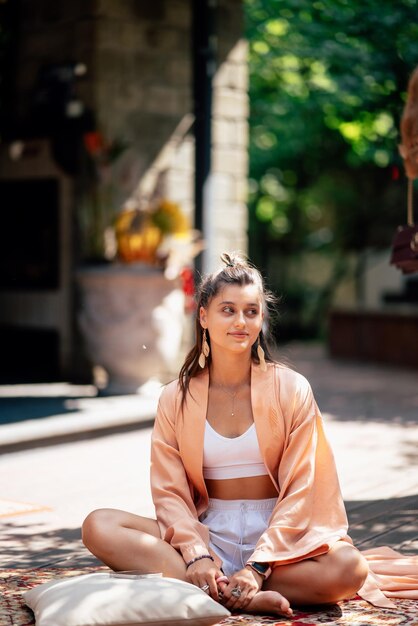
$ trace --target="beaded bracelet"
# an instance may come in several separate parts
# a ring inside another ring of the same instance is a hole
[[[187,569],[194,563],[202,559],[209,559],[214,562],[214,558],[209,554],[205,554],[205,555],[198,556],[186,563],[186,569]]]

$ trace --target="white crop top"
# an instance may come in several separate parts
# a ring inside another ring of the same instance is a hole
[[[246,477],[259,476],[268,474],[266,467],[261,456],[254,423],[240,436],[233,438],[224,437],[215,431],[211,426],[207,420],[206,422],[203,457],[203,475],[205,479],[226,479]]]

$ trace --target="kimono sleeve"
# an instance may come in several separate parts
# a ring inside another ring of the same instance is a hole
[[[161,535],[163,539],[171,544],[175,549],[179,550],[186,562],[202,554],[208,554],[209,533],[206,527],[198,521],[198,517],[193,498],[193,490],[190,484],[184,467],[179,449],[175,426],[176,406],[175,398],[173,399],[173,387],[164,390],[159,402],[156,419],[151,440],[151,491]]]
[[[267,529],[260,538],[250,560],[263,561],[273,561],[283,565],[326,553],[335,542],[347,536],[348,523],[340,488],[333,454],[324,432],[322,417],[315,401],[308,381],[299,375],[296,385],[290,394],[282,389],[278,394],[278,403],[287,405],[277,413],[282,415],[285,423],[285,436],[284,449],[278,467],[279,496]]]

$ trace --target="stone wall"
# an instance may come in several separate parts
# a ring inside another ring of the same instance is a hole
[[[16,82],[16,111],[19,119],[26,118],[33,103],[35,85],[40,68],[45,65],[66,63],[70,61],[84,63],[89,71],[92,65],[96,36],[96,28],[92,0],[74,0],[70,2],[51,0],[21,0],[18,43]],[[77,86],[78,94],[88,107],[92,107],[94,103],[94,86],[92,80],[84,80]]]
[[[96,39],[93,62],[93,72],[95,103],[94,107],[99,125],[110,139],[121,139],[129,143],[129,149],[122,159],[123,194],[122,202],[133,193],[142,199],[152,196],[156,191],[182,203],[187,211],[191,212],[193,154],[189,147],[190,139],[186,136],[191,124],[190,115],[192,108],[191,76],[192,66],[190,38],[191,18],[190,3],[186,1],[157,0],[152,2],[120,2],[116,0],[98,0],[95,5]]]
[[[160,192],[178,202],[191,217],[193,213],[194,142],[190,129],[193,122],[191,36],[191,3],[187,0],[161,0],[151,3],[136,3],[102,0],[97,3],[97,40],[93,65],[96,88],[96,109],[100,123],[111,138],[122,137],[133,143],[124,160],[125,180],[137,180],[134,193],[140,199]],[[238,0],[219,0],[217,14],[217,66],[213,87],[212,171],[206,194],[205,237],[207,244],[203,269],[212,269],[218,262],[220,253],[227,249],[247,250],[247,213],[246,204],[248,111],[246,42],[242,39],[243,24],[242,5]]]
[[[34,111],[37,100],[43,95],[39,90],[39,73],[41,68],[72,63],[83,63],[89,68],[95,43],[95,25],[90,1],[78,0],[69,2],[50,0],[21,0],[20,5],[20,15],[16,45],[16,60],[13,108],[14,112],[11,129],[7,129],[11,144],[1,143],[0,148],[0,178],[12,181],[52,179],[57,181],[59,189],[59,279],[57,287],[42,290],[19,288],[0,290],[0,327],[16,329],[15,353],[20,350],[20,331],[23,341],[27,330],[40,333],[50,331],[57,333],[59,342],[57,368],[52,375],[59,377],[78,376],[75,353],[74,317],[75,305],[73,286],[74,244],[74,180],[55,162],[51,142],[36,123]],[[89,107],[93,105],[93,84],[86,79],[77,84],[77,91],[74,95]],[[42,211],[42,199],[32,197],[32,212]],[[42,370],[42,359],[48,359],[46,352],[39,355],[39,369]],[[24,364],[25,355],[22,351],[22,370],[26,370]],[[14,206],[11,210],[18,211],[20,207]],[[28,257],[24,265],[31,264]],[[36,371],[33,379],[38,379]]]
[[[218,262],[220,253],[229,250],[240,250],[246,253],[248,245],[247,239],[248,217],[246,204],[247,188],[248,156],[247,146],[248,140],[248,128],[247,124],[249,108],[247,89],[248,72],[247,67],[247,43],[239,37],[242,28],[241,7],[236,3],[230,3],[221,14],[229,13],[230,29],[220,29],[220,56],[218,69],[215,76],[213,99],[212,174],[210,179],[209,204],[210,222],[207,229],[207,236],[210,244],[206,256],[206,269],[212,269]]]
[[[29,128],[39,68],[44,66],[78,62],[86,67],[86,74],[74,83],[74,96],[94,115],[96,126],[108,141],[125,141],[129,146],[113,168],[114,193],[111,210],[116,213],[132,195],[142,201],[157,193],[178,202],[193,220],[194,202],[194,165],[192,60],[192,0],[47,0],[22,0],[16,83],[16,118],[26,121],[21,128]],[[203,270],[210,270],[217,265],[221,251],[233,249],[247,250],[247,211],[246,207],[248,98],[247,89],[246,44],[242,39],[243,23],[241,0],[217,0],[217,65],[213,86],[212,172],[205,191],[206,209],[204,220],[207,248],[204,254]],[[76,176],[66,182],[65,212],[68,225],[82,209],[71,186],[78,181]],[[68,347],[71,343],[73,311],[62,316],[66,346],[62,348],[62,365],[67,372],[71,364]],[[79,240],[74,237],[69,229],[65,236],[65,268],[72,268],[77,261]],[[37,305],[25,311],[29,324],[36,325],[38,321]],[[70,294],[75,277],[67,271],[63,288]],[[19,176],[23,167],[9,162],[8,176]],[[36,163],[35,169],[42,171],[52,166],[49,160]],[[14,321],[14,308],[7,306],[10,316],[6,323]],[[75,306],[69,295],[61,306]],[[73,237],[74,245],[68,245],[68,237]]]
[[[89,110],[94,112],[97,125],[108,141],[122,140],[130,146],[114,170],[116,192],[113,199],[115,210],[133,193],[140,197],[147,197],[157,191],[179,202],[190,216],[193,212],[194,141],[191,132],[193,104],[191,39],[192,9],[190,0],[87,0],[70,2],[51,0],[23,0],[17,81],[17,109],[20,117],[25,117],[32,102],[37,72],[42,65],[64,63],[70,61],[84,64],[87,69],[86,75],[76,84],[76,94]],[[247,250],[246,182],[247,178],[247,124],[248,112],[246,42],[242,39],[243,25],[242,5],[240,0],[218,0],[216,20],[217,42],[217,66],[213,87],[212,175],[208,184],[206,225],[208,245],[205,264],[210,267],[219,256],[220,251],[233,248]]]

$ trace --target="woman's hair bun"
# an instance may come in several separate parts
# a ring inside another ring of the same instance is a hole
[[[235,267],[239,265],[244,266],[248,265],[246,260],[242,254],[233,252],[231,253],[223,253],[220,258],[223,263],[224,263],[226,267]]]

